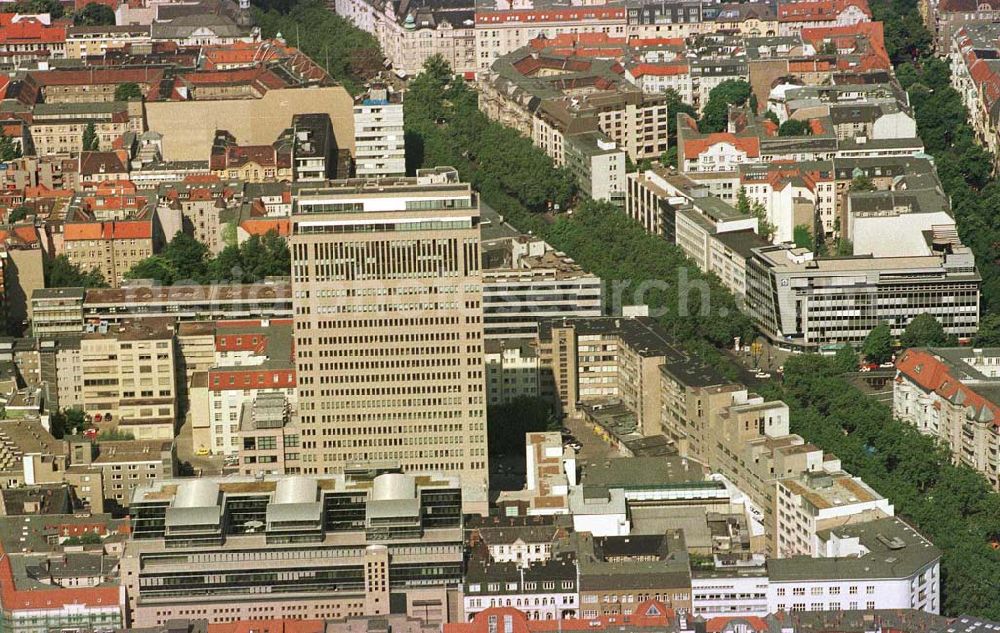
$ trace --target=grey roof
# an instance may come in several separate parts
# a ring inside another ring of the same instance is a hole
[[[240,37],[244,35],[243,30],[231,19],[225,16],[209,14],[200,14],[196,15],[187,15],[178,17],[167,23],[154,23],[151,28],[151,39],[180,39],[187,38],[196,31],[203,28],[208,28],[216,35],[220,37]]]
[[[629,489],[653,487],[663,488],[705,481],[705,473],[700,463],[675,455],[670,456],[628,457],[583,461],[579,464],[581,471],[581,485]]]
[[[815,558],[804,556],[781,559],[772,559],[767,562],[770,579],[777,582],[832,579],[844,580],[861,579],[895,579],[909,577],[941,558],[941,551],[898,517],[890,517],[818,532],[819,539],[827,540],[832,533],[842,538],[856,537],[868,553],[859,557]]]
[[[690,564],[683,532],[673,531],[660,536],[618,537],[594,537],[588,532],[576,533],[566,540],[566,545],[576,550],[580,572],[580,591],[652,589],[691,586]]]

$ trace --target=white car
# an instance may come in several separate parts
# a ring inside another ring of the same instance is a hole
[[[767,379],[771,377],[771,374],[767,372],[761,371],[757,371],[754,375],[756,378],[761,379]]]

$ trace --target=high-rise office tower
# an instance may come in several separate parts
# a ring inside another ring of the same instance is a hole
[[[420,171],[415,178],[334,181],[329,187],[301,190],[292,215],[292,274],[302,465],[302,473],[333,473],[348,467],[398,462],[407,472],[441,471],[461,477],[466,511],[485,511],[488,485],[479,217],[478,198],[451,167]]]
[[[358,178],[367,178],[405,175],[406,165],[405,158],[403,105],[399,93],[390,92],[385,86],[372,86],[367,93],[357,98],[354,107],[355,142],[355,171]]]

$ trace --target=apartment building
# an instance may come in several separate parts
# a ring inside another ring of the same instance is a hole
[[[759,221],[756,217],[739,213],[732,205],[712,194],[712,184],[694,180],[689,175],[677,173],[675,169],[658,167],[651,170],[629,174],[626,202],[626,213],[649,232],[675,243],[704,270],[715,273],[729,290],[742,302],[746,293],[746,263],[752,247],[766,246],[769,242],[757,234]]]
[[[476,72],[485,73],[496,60],[526,46],[533,40],[543,36],[551,40],[563,34],[577,34],[600,33],[613,37],[626,37],[626,14],[624,6],[616,4],[571,6],[558,6],[545,0],[536,0],[515,5],[505,0],[477,3],[475,15]]]
[[[575,556],[568,554],[542,561],[534,561],[523,566],[512,562],[498,562],[491,559],[484,547],[473,548],[467,563],[466,574],[463,586],[464,619],[469,620],[485,609],[504,606],[512,607],[524,613],[532,620],[560,620],[577,617],[579,612],[577,580],[578,572]]]
[[[189,182],[164,183],[157,187],[157,215],[160,223],[164,228],[166,241],[170,241],[178,232],[183,232],[208,247],[211,253],[217,255],[226,245],[223,237],[225,221],[222,216],[225,212],[238,207],[242,200],[243,184],[231,182]]]
[[[487,339],[532,339],[536,334],[540,320],[565,316],[576,317],[600,316],[603,312],[602,299],[602,279],[583,270],[574,260],[554,250],[541,240],[516,240],[485,246],[484,259],[487,267],[483,270],[484,330]]]
[[[82,288],[41,288],[34,291],[31,296],[32,315],[31,326],[32,335],[40,338],[67,334],[80,333],[83,328],[83,304],[86,291]]]
[[[747,305],[749,314],[768,337],[788,344],[810,348],[832,342],[860,343],[877,324],[887,321],[895,337],[900,336],[911,318],[920,313],[932,313],[943,325],[946,333],[967,340],[977,331],[980,279],[971,251],[965,246],[953,244],[935,252],[905,256],[814,259],[809,251],[784,245],[755,248],[747,269]],[[942,242],[950,238],[941,235]]]
[[[831,611],[835,612],[882,609],[911,609],[936,614],[940,612],[940,549],[896,516],[856,524],[832,527],[819,533],[820,557],[798,557],[768,560],[768,611],[774,613],[780,611]]]
[[[260,319],[287,319],[292,317],[292,299],[290,282],[281,279],[251,284],[228,284],[165,286],[131,285],[123,288],[101,289],[86,289],[76,330],[81,331],[84,322],[120,323],[126,320],[156,319],[169,316],[179,322]],[[65,329],[69,331],[69,315],[67,310]]]
[[[646,158],[657,160],[667,147],[667,107],[664,95],[646,94],[623,78],[617,70],[620,66],[613,59],[576,57],[561,49],[538,49],[533,46],[523,46],[497,59],[480,77],[480,108],[488,117],[513,127],[529,138],[560,166],[566,164],[566,139],[576,134],[602,132],[634,161]],[[563,75],[568,69],[573,75],[573,84],[567,84]]]
[[[133,529],[120,564],[127,605],[134,626],[159,626],[177,617],[198,617],[212,623],[273,618],[333,619],[348,616],[381,616],[399,612],[435,625],[460,618],[462,607],[459,599],[463,570],[462,490],[459,478],[428,471],[416,476],[360,468],[356,474],[318,477],[298,475],[161,481],[135,491],[130,508]],[[262,602],[261,591],[272,597]]]
[[[118,288],[124,280],[125,274],[141,261],[154,255],[154,228],[151,213],[144,218],[108,222],[90,221],[66,223],[63,231],[64,253],[71,262],[85,271],[97,270],[111,287]]]
[[[46,430],[37,419],[23,419],[15,418],[11,414],[11,418],[0,421],[0,488],[15,488],[27,486],[62,483],[62,474],[68,465],[63,443]]]
[[[452,3],[435,0],[424,0],[399,7],[365,0],[336,0],[334,6],[338,15],[343,16],[359,28],[375,36],[396,74],[402,76],[419,74],[428,58],[435,55],[443,57],[455,73],[470,77],[477,69],[475,54],[474,5],[473,1]]]
[[[819,535],[824,530],[876,519],[893,516],[894,510],[890,503],[861,480],[839,470],[839,464],[834,460],[826,459],[821,463],[809,463],[806,470],[792,477],[781,478],[776,482],[775,555],[779,558],[787,558],[798,555],[811,556],[820,555],[821,544]],[[814,447],[804,446],[779,449],[778,453],[800,451],[817,455]]]
[[[713,7],[707,7],[700,1],[687,1],[667,3],[649,1],[627,3],[627,14],[626,35],[629,39],[666,37],[671,38],[685,38],[702,32],[706,13],[713,11]]]
[[[296,360],[304,474],[336,472],[351,463],[392,460],[411,472],[443,470],[461,477],[467,505],[476,511],[485,511],[487,498],[486,404],[483,338],[483,295],[480,263],[478,198],[450,167],[419,171],[415,178],[335,181],[329,187],[301,190],[292,218],[292,272]]]
[[[520,398],[536,398],[541,394],[539,358],[531,342],[523,339],[493,339],[487,338],[484,343],[487,396],[487,404],[491,406],[507,403]]]
[[[68,439],[68,452],[71,465],[76,468],[100,471],[103,484],[103,501],[112,503],[119,509],[128,508],[134,489],[150,485],[157,481],[173,478],[177,473],[177,463],[176,449],[172,440],[95,441],[78,436]]]
[[[1000,379],[1000,350],[993,348],[930,348],[905,350],[896,361],[897,378],[893,385],[893,412],[895,417],[914,426],[922,433],[932,437],[949,447],[954,461],[968,466],[983,474],[994,489],[1000,489],[1000,465],[997,460],[1000,449],[1000,407],[995,403],[994,389]]]
[[[624,206],[625,168],[625,152],[613,141],[600,131],[566,136],[564,151],[567,166],[576,179],[580,191],[592,200],[609,202],[619,206]]]
[[[41,103],[34,106],[29,130],[37,155],[60,154],[76,155],[85,149],[83,145],[84,132],[90,124],[94,126],[100,149],[108,149],[128,131],[139,133],[143,131],[144,115],[141,102],[88,102],[84,103]]]
[[[649,318],[596,317],[592,318],[556,319],[539,323],[538,348],[544,380],[550,380],[561,411],[570,415],[579,415],[582,411],[581,406],[589,401],[619,399],[636,415],[639,432],[644,435],[660,434],[660,366],[671,360],[687,358],[680,348]]]
[[[640,603],[650,599],[661,602],[669,608],[686,612],[691,612],[691,570],[683,530],[672,530],[662,534],[597,537],[587,532],[576,532],[559,545],[576,550],[579,569],[579,601],[582,618],[630,615]]]
[[[132,434],[136,440],[172,440],[176,431],[177,410],[174,336],[174,323],[168,319],[157,321],[149,319],[139,322],[127,322],[119,326],[101,326],[83,335],[80,342],[80,359],[83,375],[82,407],[100,429],[113,429]]]
[[[354,107],[355,153],[355,173],[358,178],[372,178],[406,176],[406,161],[404,140],[402,95],[397,92],[391,92],[385,85],[371,86],[367,93],[356,98]]]
[[[38,339],[39,378],[49,384],[48,401],[50,410],[77,408],[82,409],[84,404],[82,399],[84,378],[80,352],[80,343],[81,333],[52,336]]]
[[[192,406],[202,410],[207,409],[211,415],[209,444],[197,448],[206,448],[214,454],[236,455],[241,447],[241,415],[245,403],[268,393],[280,394],[294,407],[296,400],[296,376],[292,338],[292,319],[257,321],[220,321],[215,326],[215,358],[207,373],[207,390],[198,394],[208,399],[207,405],[193,401]]]
[[[116,26],[102,25],[98,26],[69,26],[66,31],[66,59],[81,59],[89,57],[100,57],[111,51],[123,50],[127,47],[150,42],[150,27],[142,25],[128,25]]]
[[[257,394],[252,401],[244,401],[241,412],[238,445],[238,462],[241,474],[257,476],[264,474],[297,474],[301,471],[300,457],[298,450],[301,445],[301,432],[292,417],[292,408],[287,394],[274,391],[266,391]]]

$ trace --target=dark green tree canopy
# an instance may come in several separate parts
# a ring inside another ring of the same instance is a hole
[[[789,119],[780,125],[778,131],[778,136],[803,136],[812,135],[812,130],[808,121],[804,121],[793,119]]]
[[[131,99],[142,98],[143,95],[140,86],[134,82],[127,82],[118,85],[115,90],[114,97],[115,101],[127,101]]]
[[[226,246],[218,256],[213,257],[206,246],[185,233],[178,232],[162,252],[137,263],[125,276],[130,279],[151,279],[162,285],[185,283],[203,284],[217,282],[248,283],[257,282],[268,276],[288,276],[291,269],[290,252],[284,239],[274,231],[270,231],[263,236],[254,235],[238,246],[234,245]]]
[[[881,364],[890,360],[893,353],[893,339],[890,327],[887,323],[883,322],[878,325],[869,332],[862,346],[862,352],[868,361]]]
[[[82,141],[84,151],[98,151],[100,148],[100,141],[97,133],[95,124],[91,121],[84,129]]]
[[[20,0],[13,5],[13,12],[25,14],[36,14],[49,13],[54,20],[64,16],[65,10],[61,2],[57,0]]]
[[[699,131],[703,133],[723,132],[728,128],[728,110],[730,105],[741,106],[747,104],[751,95],[751,87],[749,83],[743,80],[727,80],[722,82],[710,91],[708,100],[703,109],[702,117],[699,123]]]
[[[45,284],[46,288],[69,287],[75,287],[94,288],[107,287],[107,283],[102,274],[96,270],[84,271],[77,265],[71,262],[66,255],[60,255],[53,259],[44,261],[44,272]]]
[[[74,24],[78,26],[111,26],[116,24],[115,11],[109,6],[94,2],[90,2],[80,11],[74,15]]]
[[[905,329],[901,337],[901,343],[903,347],[943,346],[948,343],[948,338],[944,331],[942,324],[933,316],[927,313],[923,313],[912,319]]]

